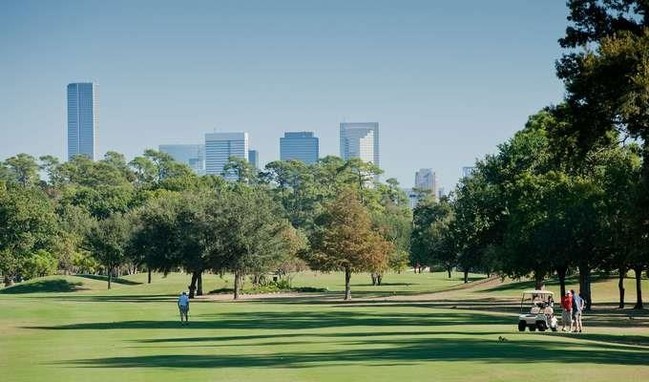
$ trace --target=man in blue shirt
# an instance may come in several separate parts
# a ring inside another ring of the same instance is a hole
[[[584,302],[583,298],[573,290],[570,291],[573,297],[573,322],[575,326],[575,332],[582,332],[582,313],[584,306]],[[571,328],[572,330],[572,323]]]
[[[183,291],[181,295],[179,296],[178,301],[178,306],[180,314],[181,325],[187,325],[188,323],[189,300],[189,297],[186,292]],[[183,323],[183,319],[184,317],[184,321]]]

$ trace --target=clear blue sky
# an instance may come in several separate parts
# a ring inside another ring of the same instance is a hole
[[[163,143],[201,143],[207,131],[248,131],[252,148],[259,150],[262,164],[279,158],[279,139],[285,131],[315,131],[321,142],[321,155],[339,155],[339,122],[344,121],[379,121],[381,166],[389,177],[396,177],[404,187],[412,187],[417,168],[433,168],[448,191],[458,181],[461,166],[470,166],[522,128],[528,116],[546,105],[559,103],[563,95],[562,83],[555,78],[554,63],[561,53],[557,40],[565,31],[567,11],[564,0],[474,0],[470,1],[404,0],[189,1],[20,1],[4,1],[0,17],[0,160],[24,151],[35,156],[50,154],[65,159],[66,85],[71,82],[94,81],[99,85],[98,153],[112,150],[124,153],[129,159]]]

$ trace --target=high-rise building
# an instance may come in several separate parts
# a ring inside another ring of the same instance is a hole
[[[223,173],[224,166],[228,162],[230,157],[236,157],[248,160],[248,133],[240,132],[234,132],[232,133],[209,133],[205,134],[205,166],[206,174],[217,175],[222,175],[228,179],[233,179],[233,177]]]
[[[205,145],[201,144],[168,144],[166,145],[159,145],[159,151],[169,154],[175,161],[188,165],[196,174],[201,175],[205,174]]]
[[[429,191],[433,196],[438,197],[438,181],[436,173],[432,169],[428,168],[429,169],[421,169],[416,172],[415,179],[415,189]]]
[[[476,167],[470,166],[464,166],[466,167],[462,167],[461,173],[463,178],[471,176],[474,171],[475,171]]]
[[[342,159],[347,160],[351,158],[359,158],[366,162],[372,162],[375,166],[380,166],[379,159],[379,126],[378,122],[344,122],[340,124],[340,152]]]
[[[285,132],[284,137],[280,138],[280,160],[298,160],[308,164],[313,164],[317,162],[319,158],[319,139],[315,137],[313,132]]]
[[[259,154],[257,150],[249,150],[248,153],[248,161],[255,169],[259,169]]]
[[[68,160],[77,155],[84,155],[93,160],[95,159],[95,132],[97,125],[97,102],[96,85],[93,83],[70,83],[67,87],[67,110],[68,114],[67,137],[67,146]]]

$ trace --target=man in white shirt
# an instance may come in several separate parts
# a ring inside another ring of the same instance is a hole
[[[178,306],[180,314],[181,325],[187,325],[188,323],[189,300],[189,297],[186,292],[183,291],[181,295],[179,296],[178,301]],[[183,320],[184,317],[184,322]]]

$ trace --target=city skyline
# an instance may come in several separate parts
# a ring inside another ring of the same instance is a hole
[[[66,125],[65,84],[72,82],[97,82],[101,93],[96,158],[111,150],[132,158],[162,143],[202,142],[205,131],[249,131],[251,147],[259,150],[262,167],[270,158],[279,158],[278,138],[283,131],[313,131],[320,141],[320,156],[339,155],[338,123],[348,121],[379,121],[381,128],[381,167],[385,172],[382,178],[396,177],[403,186],[411,184],[414,169],[434,167],[441,183],[451,189],[461,176],[461,167],[473,166],[475,160],[497,151],[497,147],[523,127],[529,115],[562,100],[563,86],[555,75],[554,62],[562,54],[557,39],[564,34],[567,11],[564,2],[523,2],[516,0],[462,3],[407,0],[397,3],[380,0],[309,2],[283,0],[271,3],[254,0],[245,3],[197,1],[188,6],[164,0],[146,5],[120,0],[108,2],[55,2],[29,0],[7,3],[0,14],[0,78],[0,159],[19,154],[66,156]]]

